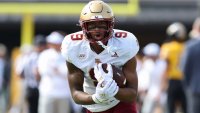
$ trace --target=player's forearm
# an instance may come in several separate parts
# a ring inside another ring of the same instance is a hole
[[[135,102],[137,98],[137,90],[130,88],[120,88],[118,92],[115,96],[115,98],[116,98],[121,101],[128,102]]]
[[[80,91],[75,91],[73,94],[73,98],[76,104],[86,105],[95,104],[93,100],[92,101],[92,96],[84,92]]]

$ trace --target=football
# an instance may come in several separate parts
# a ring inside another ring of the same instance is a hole
[[[121,70],[115,66],[113,65],[112,64],[113,74],[113,80],[115,80],[115,81],[120,88],[121,88],[125,87],[126,81],[126,79],[122,71],[123,70]],[[105,63],[101,65],[103,66],[102,67],[105,72],[109,72],[105,69],[107,68],[107,64]]]

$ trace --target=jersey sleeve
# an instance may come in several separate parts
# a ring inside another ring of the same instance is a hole
[[[128,45],[129,50],[128,48],[129,55],[129,59],[130,59],[136,55],[138,53],[139,49],[139,44],[137,39],[131,32],[128,37],[128,39],[129,47]]]
[[[69,55],[70,55],[69,51],[70,51],[71,40],[69,39],[71,39],[69,35],[67,35],[64,39],[61,46],[61,53],[63,57],[64,57],[66,61],[70,62],[71,61]]]

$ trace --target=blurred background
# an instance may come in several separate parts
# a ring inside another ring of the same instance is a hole
[[[23,86],[24,86],[23,79],[19,77],[16,71],[17,65],[16,60],[24,51],[29,53],[31,46],[35,46],[34,42],[36,35],[41,34],[45,37],[54,31],[60,31],[65,35],[81,30],[80,26],[78,26],[79,20],[79,16],[82,8],[90,0],[0,0],[0,43],[6,46],[6,52],[4,56],[9,65],[9,74],[5,77],[0,77],[4,80],[4,85],[2,85],[5,90],[0,91],[3,96],[1,96],[0,101],[3,99],[4,101],[0,103],[5,107],[0,108],[0,113],[8,113],[6,112],[15,113],[27,113],[28,111],[26,105],[22,105],[24,96],[23,92],[25,92]],[[150,43],[154,43],[161,47],[166,40],[167,36],[166,29],[171,23],[178,22],[182,23],[186,29],[186,40],[190,39],[189,38],[189,34],[193,27],[193,23],[196,18],[200,16],[200,0],[103,0],[110,4],[113,9],[116,19],[115,28],[129,31],[133,33],[138,39],[141,49],[138,56],[138,72],[142,75],[144,75],[143,64],[144,60],[140,60],[146,55],[143,49],[146,45]],[[142,77],[141,75],[139,82],[142,81],[146,83],[140,83],[141,92],[139,93],[141,98],[145,95],[147,90],[147,77]],[[143,100],[139,98],[138,103],[139,112],[142,112],[141,108],[142,109]],[[154,45],[152,55],[159,54],[155,46]],[[161,111],[158,110],[154,112],[162,113],[166,111],[163,107]],[[183,110],[177,110],[177,112],[183,113]],[[82,108],[76,106],[75,108],[80,109]],[[71,112],[83,112],[81,111],[73,111]],[[151,113],[149,112],[143,112],[144,113]],[[162,65],[164,69],[165,66]]]
[[[35,34],[48,34],[54,30],[60,30],[64,31],[68,34],[81,29],[75,24],[78,24],[79,16],[82,6],[89,0],[0,0],[0,42],[6,44],[8,48],[9,52],[15,47],[20,46],[21,43],[26,43],[26,40],[22,42],[23,35],[27,35],[32,38]],[[110,3],[113,8],[116,16],[117,21],[115,28],[118,28],[130,31],[137,36],[141,46],[143,46],[149,42],[153,42],[152,41],[160,43],[165,39],[165,28],[172,22],[177,21],[181,21],[187,26],[187,30],[190,30],[192,23],[196,17],[200,14],[200,0],[106,0],[104,1]],[[31,25],[22,25],[26,22]],[[23,32],[31,33],[30,35]],[[27,43],[31,43],[28,39]]]

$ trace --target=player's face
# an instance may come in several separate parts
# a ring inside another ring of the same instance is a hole
[[[109,29],[108,28],[107,22],[103,21],[95,21],[91,22],[87,22],[89,23],[87,25],[89,26],[87,26],[88,30],[91,34],[91,37],[96,40],[100,40],[104,38],[105,36],[105,31]]]

